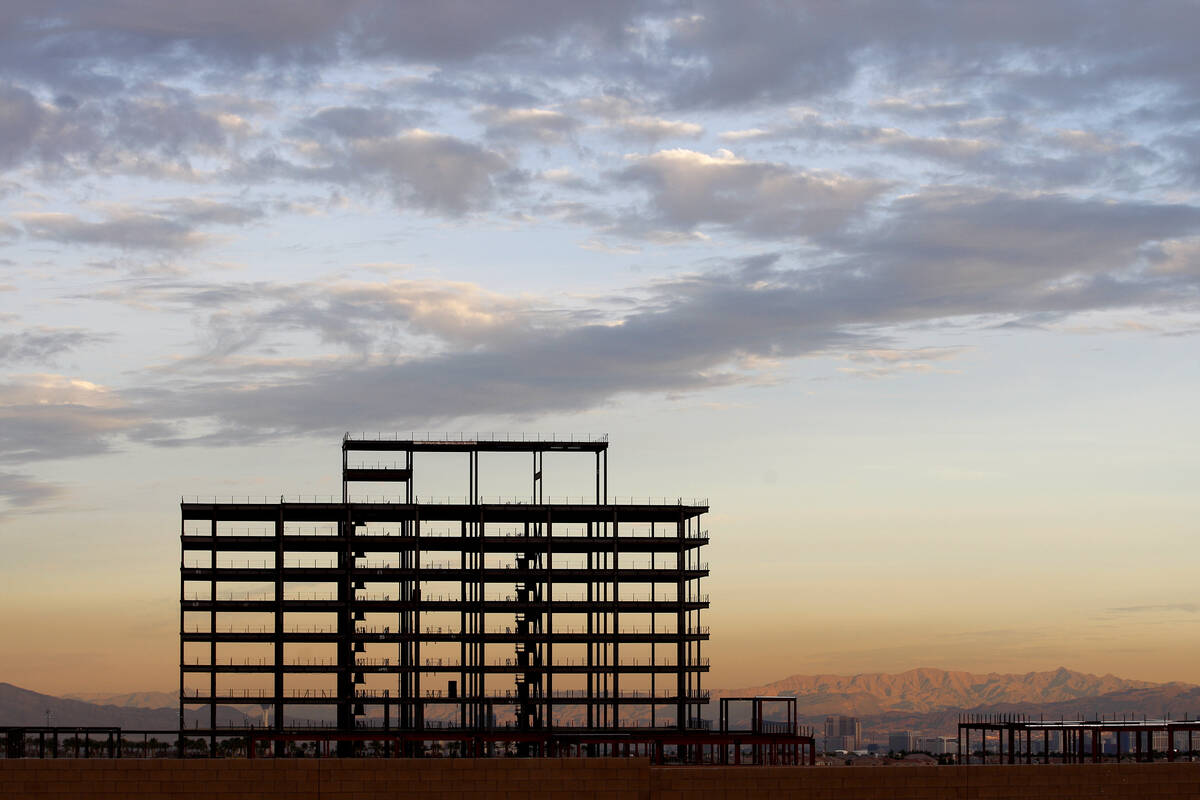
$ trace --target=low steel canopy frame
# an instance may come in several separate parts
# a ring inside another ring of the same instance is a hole
[[[1102,763],[1106,757],[1103,744],[1106,735],[1113,740],[1115,752],[1108,756],[1119,762],[1125,758],[1141,761],[1155,761],[1154,736],[1161,733],[1167,745],[1159,752],[1168,761],[1175,761],[1186,736],[1186,748],[1182,752],[1193,755],[1200,740],[1200,719],[1132,719],[1121,717],[1068,720],[1035,719],[1023,714],[968,714],[959,718],[957,750],[959,763],[968,763],[974,756],[971,746],[977,732],[983,762],[994,752],[997,763]],[[995,733],[995,751],[989,750],[988,741]]]

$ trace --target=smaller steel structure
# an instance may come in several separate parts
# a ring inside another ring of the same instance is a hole
[[[1036,719],[1022,714],[971,714],[960,717],[958,724],[958,763],[969,763],[973,755],[972,742],[978,741],[984,763],[993,752],[1000,763],[1100,763],[1107,758],[1153,761],[1159,753],[1169,762],[1176,759],[1186,738],[1184,753],[1193,754],[1200,743],[1200,720],[1106,718],[1067,720]],[[1157,751],[1154,746],[1155,737],[1165,740],[1165,746]],[[1112,753],[1105,753],[1105,739],[1115,746]],[[988,743],[994,737],[995,750],[989,752]]]
[[[753,696],[749,697],[724,697],[720,699],[719,726],[720,736],[728,738],[729,742],[721,747],[719,763],[773,765],[815,764],[816,749],[813,731],[798,725],[796,696]],[[743,756],[749,759],[743,762]]]
[[[719,725],[721,733],[741,732],[758,734],[767,733],[785,733],[796,734],[798,730],[796,700],[795,696],[754,696],[750,697],[725,697],[720,699],[720,714]],[[735,725],[738,718],[737,709],[748,706],[749,715],[749,728],[740,728]],[[770,720],[766,719],[771,709],[783,706],[783,720]]]

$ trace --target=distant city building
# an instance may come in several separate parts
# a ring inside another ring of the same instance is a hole
[[[911,752],[915,750],[913,733],[907,731],[889,732],[888,739],[888,750],[891,752]]]
[[[1105,754],[1110,755],[1116,755],[1119,747],[1120,752],[1127,754],[1134,752],[1134,738],[1132,734],[1128,732],[1117,732],[1105,736],[1103,740],[1102,749]]]
[[[861,724],[858,718],[838,715],[826,717],[824,729],[824,742],[826,752],[837,750],[844,750],[851,751],[859,749],[861,737]]]
[[[926,737],[921,737],[916,740],[912,749],[919,752],[926,752],[935,755],[941,755],[957,753],[957,737],[935,736],[928,736]]]

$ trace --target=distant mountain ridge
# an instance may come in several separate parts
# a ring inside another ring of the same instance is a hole
[[[63,699],[77,700],[98,705],[153,709],[164,708],[178,708],[178,691],[143,691],[128,693],[74,693],[63,695]]]
[[[1137,718],[1200,718],[1200,686],[1175,682],[1113,692],[1101,695],[1082,697],[1042,704],[1018,703],[1004,703],[980,706],[969,709],[948,709],[926,712],[891,711],[880,714],[866,714],[860,717],[864,733],[880,740],[888,731],[905,730],[926,734],[954,735],[959,715],[965,712],[993,714],[1025,714],[1032,718],[1056,719]],[[807,724],[820,727],[824,715],[813,715],[803,721]]]
[[[959,712],[1019,712],[1055,718],[1117,714],[1161,716],[1200,713],[1200,685],[1177,682],[1155,683],[1060,669],[1019,674],[985,673],[919,668],[896,674],[866,673],[855,675],[795,675],[759,686],[713,691],[713,701],[704,714],[715,717],[718,697],[769,695],[795,696],[802,723],[819,726],[825,715],[842,714],[860,717],[864,733],[882,737],[890,730],[953,734]],[[0,725],[44,725],[46,709],[51,711],[53,725],[118,725],[124,728],[175,729],[178,725],[177,695],[173,692],[79,693],[60,698],[0,683]],[[217,714],[221,724],[260,722],[258,706],[220,706]],[[206,724],[207,714],[201,710],[187,711],[187,726]]]
[[[1165,687],[1193,688],[1192,684],[1163,684],[1119,678],[1110,674],[1101,676],[1074,671],[1061,667],[1056,670],[1018,674],[992,673],[981,674],[932,668],[919,668],[896,674],[866,673],[855,675],[795,675],[759,686],[713,692],[720,696],[785,695],[797,697],[798,710],[802,715],[829,714],[869,716],[893,712],[924,713],[1002,705],[1043,705],[1136,690]]]
[[[170,706],[154,708],[140,707],[133,705],[97,704],[75,699],[47,695],[0,682],[0,725],[31,726],[44,726],[48,723],[54,726],[117,726],[127,729],[169,730],[179,728],[178,702],[172,694]],[[244,724],[248,719],[244,714],[225,706],[219,706],[218,711],[218,724]],[[193,709],[184,715],[188,726],[207,724],[207,713]]]

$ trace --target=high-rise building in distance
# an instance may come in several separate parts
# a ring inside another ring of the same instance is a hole
[[[847,716],[827,716],[824,725],[824,742],[826,751],[843,750],[851,751],[859,749],[861,738],[861,724],[859,718]]]

